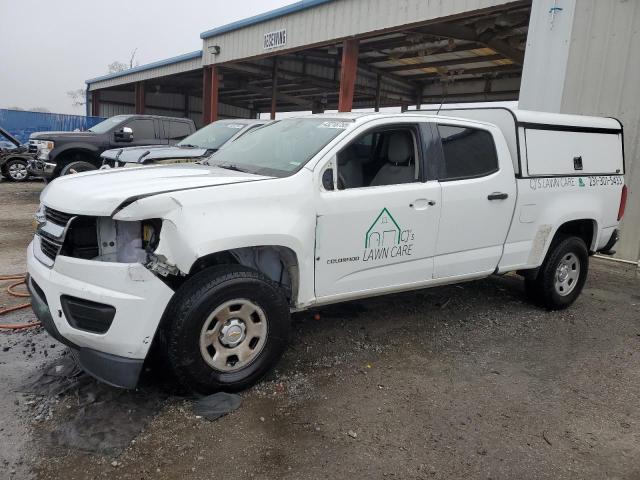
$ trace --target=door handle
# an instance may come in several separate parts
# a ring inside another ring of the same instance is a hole
[[[494,192],[490,194],[489,194],[487,198],[491,201],[494,200],[503,200],[508,198],[508,194],[506,193],[498,192]]]
[[[427,206],[433,206],[437,203],[433,200],[421,199],[416,199],[415,201],[409,204],[409,207],[418,210],[423,210],[427,208],[429,207]]]

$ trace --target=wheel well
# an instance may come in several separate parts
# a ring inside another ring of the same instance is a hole
[[[564,223],[558,229],[554,237],[554,242],[561,236],[574,236],[583,239],[589,251],[592,252],[596,249],[594,244],[596,228],[594,220],[586,219],[579,220],[575,220]]]
[[[250,267],[262,273],[280,286],[291,305],[295,304],[297,298],[299,286],[299,265],[297,257],[294,251],[287,247],[272,245],[254,246],[228,250],[207,255],[198,259],[191,268],[188,277],[209,267],[221,265],[231,265],[235,264]]]
[[[72,161],[86,161],[95,165],[99,168],[99,157],[94,153],[88,150],[78,149],[72,149],[63,152],[58,155],[56,159],[57,166],[56,169],[59,172],[64,166]]]

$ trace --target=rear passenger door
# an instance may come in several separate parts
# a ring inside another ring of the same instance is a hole
[[[488,274],[494,271],[503,253],[503,247],[512,218],[516,197],[516,187],[512,163],[505,145],[499,156],[491,131],[478,127],[471,128],[463,123],[447,123],[433,124],[441,140],[441,157],[434,174],[439,180],[442,191],[442,208],[436,247],[434,278],[442,278],[473,274]]]
[[[169,145],[173,145],[178,142],[182,140],[188,136],[193,133],[188,122],[179,121],[163,120],[162,122],[164,129],[164,143],[168,143]]]

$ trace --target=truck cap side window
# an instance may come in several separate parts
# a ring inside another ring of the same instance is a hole
[[[441,167],[438,176],[438,180],[443,181],[460,180],[480,177],[488,175],[498,171],[498,158],[493,138],[490,132],[484,130],[472,128],[447,125],[438,125],[438,130],[441,140],[444,159],[444,163]]]
[[[346,189],[399,184],[415,182],[419,181],[419,158],[415,128],[408,126],[372,130],[360,136],[340,151],[337,156],[338,189]]]

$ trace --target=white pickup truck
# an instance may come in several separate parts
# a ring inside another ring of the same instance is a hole
[[[578,297],[586,280],[590,253],[612,251],[625,203],[622,125],[615,119],[550,114],[494,108],[433,113],[316,115],[281,120],[257,129],[208,159],[207,163],[87,172],[54,180],[42,193],[37,232],[28,249],[29,286],[34,310],[51,335],[70,346],[83,369],[105,382],[122,387],[134,387],[153,343],[163,354],[178,380],[199,392],[247,388],[267,372],[284,350],[290,328],[290,312],[337,302],[482,278],[514,271],[523,275],[530,298],[548,309],[566,308]]]

